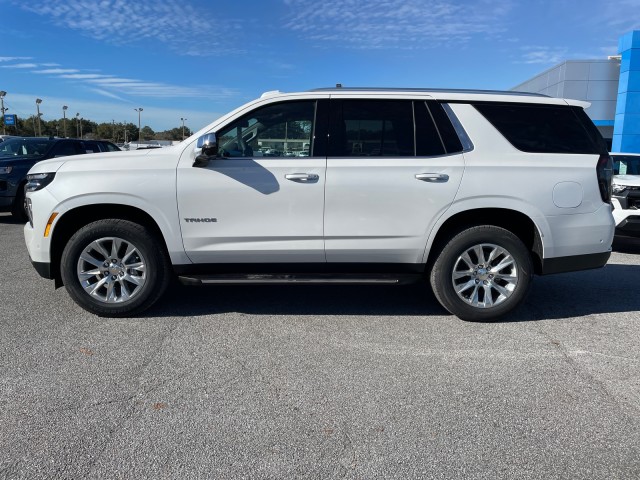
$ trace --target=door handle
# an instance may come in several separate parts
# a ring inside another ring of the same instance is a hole
[[[422,173],[417,175],[416,173],[415,178],[422,181],[433,183],[444,183],[448,181],[450,177],[446,174],[428,173]]]
[[[311,183],[315,182],[319,179],[319,175],[315,174],[299,173],[294,173],[292,174],[286,174],[285,177],[287,179],[299,183]]]

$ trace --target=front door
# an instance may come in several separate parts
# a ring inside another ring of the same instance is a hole
[[[323,217],[326,156],[322,142],[315,142],[317,100],[297,100],[271,104],[258,108],[222,127],[216,132],[219,148],[219,158],[211,159],[206,167],[194,167],[191,162],[181,161],[178,169],[177,184],[178,203],[184,247],[191,260],[196,263],[255,263],[324,262]]]

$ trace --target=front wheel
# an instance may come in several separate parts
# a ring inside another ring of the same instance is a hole
[[[521,240],[510,231],[496,226],[485,225],[468,228],[459,233],[444,246],[437,256],[430,274],[430,282],[435,295],[439,302],[450,312],[464,320],[477,321],[496,319],[512,311],[525,299],[531,285],[533,267],[530,253]]]
[[[136,315],[147,309],[157,301],[166,289],[170,279],[170,266],[164,249],[160,245],[156,235],[146,227],[129,221],[117,219],[104,219],[88,224],[73,235],[65,247],[61,259],[61,275],[67,291],[76,303],[89,312],[108,317],[122,317]]]
[[[19,221],[26,222],[28,218],[25,201],[25,197],[24,184],[17,189],[16,195],[13,206],[11,212],[13,217]]]

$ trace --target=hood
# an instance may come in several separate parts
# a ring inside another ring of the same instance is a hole
[[[640,187],[640,175],[614,175],[613,180],[613,184],[622,186],[635,187]]]
[[[128,151],[106,152],[76,155],[45,160],[37,163],[30,169],[29,174],[56,172],[92,172],[117,170],[122,172],[141,169],[156,168],[166,162],[177,162],[179,155],[173,147],[150,149]]]

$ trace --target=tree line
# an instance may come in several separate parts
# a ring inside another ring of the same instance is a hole
[[[183,131],[182,126],[159,132],[155,132],[151,127],[145,126],[139,131],[138,126],[133,123],[116,122],[106,123],[99,123],[76,117],[61,118],[56,120],[40,120],[39,125],[37,116],[33,115],[27,118],[17,118],[17,125],[9,125],[5,127],[7,135],[26,136],[24,137],[40,136],[47,137],[51,136],[107,140],[117,143],[123,143],[131,141],[138,142],[140,132],[143,141],[158,140],[165,140],[178,141],[183,139]],[[184,130],[184,139],[192,134],[191,130],[185,125]],[[0,125],[3,125],[4,119],[0,119]]]

